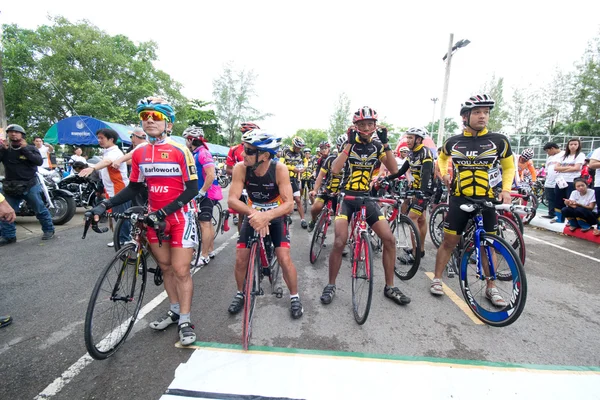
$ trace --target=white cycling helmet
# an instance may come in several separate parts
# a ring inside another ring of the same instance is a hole
[[[242,142],[250,144],[257,147],[259,151],[264,151],[268,152],[274,156],[280,148],[282,139],[275,135],[264,131],[259,129],[254,129],[249,131],[248,131],[242,135]]]
[[[413,135],[423,138],[421,139],[425,139],[428,135],[428,131],[424,128],[416,127],[415,127],[408,129],[406,132],[407,135]]]
[[[528,161],[532,159],[534,155],[534,150],[530,148],[528,149],[524,149],[521,155],[526,161]]]
[[[341,152],[343,147],[347,142],[347,135],[345,134],[338,136],[336,140],[336,146],[339,152]]]
[[[187,128],[183,132],[182,136],[187,139],[188,137],[197,138],[204,138],[204,133],[202,127],[191,126]]]
[[[292,142],[293,146],[297,147],[298,148],[302,148],[305,146],[305,142],[302,138],[295,136],[297,137],[294,137]]]
[[[462,115],[476,107],[489,107],[490,112],[494,107],[496,102],[489,95],[485,94],[478,94],[471,97],[461,105],[460,115]]]

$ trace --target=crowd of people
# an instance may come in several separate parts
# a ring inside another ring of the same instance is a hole
[[[533,151],[526,149],[516,158],[505,135],[488,131],[487,126],[495,101],[486,94],[471,96],[460,107],[464,131],[448,138],[436,153],[424,144],[429,135],[426,129],[417,127],[406,130],[406,145],[394,150],[390,147],[387,128],[378,124],[378,113],[370,107],[362,107],[353,114],[352,125],[332,144],[323,140],[313,152],[300,137],[294,137],[291,146],[283,148],[281,135],[269,132],[250,122],[241,123],[241,143],[231,147],[225,163],[226,173],[232,177],[227,207],[237,217],[238,235],[233,273],[237,290],[227,311],[233,315],[243,309],[245,295],[243,287],[249,255],[248,240],[256,234],[270,235],[290,296],[290,314],[293,319],[302,318],[304,310],[299,293],[298,275],[290,254],[290,223],[296,206],[302,228],[312,232],[319,214],[330,198],[335,210],[334,241],[329,258],[328,280],[319,299],[323,305],[331,304],[336,294],[336,282],[347,244],[351,216],[360,209],[362,202],[349,199],[337,206],[338,194],[369,196],[377,190],[376,182],[408,181],[410,188],[422,192],[403,211],[414,221],[421,239],[420,258],[425,257],[426,213],[428,202],[439,200],[440,188],[447,188],[449,211],[444,226],[444,237],[435,257],[435,272],[429,291],[436,296],[444,296],[442,274],[471,216],[460,208],[468,197],[487,199],[497,198],[504,203],[511,203],[510,191],[528,174],[534,182],[538,176],[532,162]],[[148,97],[139,102],[136,111],[141,123],[131,134],[132,146],[125,155],[117,145],[118,135],[113,129],[100,129],[95,133],[104,156],[100,162],[89,166],[78,149],[73,156],[73,170],[81,177],[99,176],[107,197],[88,213],[97,221],[109,210],[123,212],[133,205],[148,205],[145,221],[151,250],[162,271],[170,305],[161,317],[149,324],[151,329],[162,330],[176,324],[180,341],[185,346],[197,340],[191,315],[193,287],[190,267],[198,236],[196,218],[203,238],[197,265],[207,265],[215,256],[211,218],[214,205],[224,197],[216,178],[216,162],[209,150],[201,127],[190,126],[184,132],[185,146],[169,138],[176,114],[169,103],[160,97]],[[40,204],[39,186],[34,179],[37,167],[51,162],[48,156],[54,149],[36,137],[34,146],[27,144],[23,127],[14,124],[7,127],[8,141],[0,147],[0,160],[5,166],[4,196],[0,195],[1,245],[15,243],[14,210],[23,199],[32,204],[43,228],[45,241],[55,235],[48,210]],[[588,230],[597,223],[595,209],[600,183],[597,178],[592,191],[581,176],[585,160],[579,139],[571,139],[563,151],[554,143],[546,143],[545,185],[550,217],[560,221],[567,218],[571,230]],[[383,244],[384,296],[400,306],[408,305],[412,300],[394,284],[394,265],[398,261],[407,265],[415,261],[416,252],[396,254],[395,238],[377,203],[366,200],[367,222]],[[489,279],[485,295],[494,306],[503,307],[508,303]],[[485,231],[492,232],[498,230],[495,210],[486,210],[483,215]],[[589,169],[600,168],[599,148],[590,156]],[[310,196],[310,210],[303,209],[301,191]],[[129,229],[122,229],[119,242],[129,241]],[[166,232],[162,245],[158,246],[159,236]]]

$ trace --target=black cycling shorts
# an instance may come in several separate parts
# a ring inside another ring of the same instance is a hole
[[[413,199],[410,204],[409,212],[413,211],[412,212],[420,216],[423,215],[423,214],[427,207],[429,202],[429,200],[425,199]]]
[[[204,197],[198,204],[199,213],[198,217],[199,221],[206,222],[211,221],[213,212],[214,203],[215,202],[207,197]]]
[[[331,209],[335,212],[333,213],[337,213],[338,195],[337,193],[333,194],[321,193],[316,196],[315,202],[319,201],[326,204],[330,198],[332,202],[332,207]]]
[[[355,212],[359,212],[363,202],[359,200],[352,200],[344,199],[342,204],[336,216],[336,220],[339,219],[345,219],[350,222],[351,217]],[[384,220],[385,218],[382,213],[378,205],[373,201],[368,201],[365,203],[366,209],[366,222],[371,226],[380,220]]]
[[[300,194],[300,190],[299,181],[295,178],[290,178],[290,181],[292,189],[293,196],[299,196]]]
[[[464,197],[450,196],[449,201],[449,208],[444,225],[444,232],[457,235],[461,235],[463,232],[468,222],[472,217],[474,213],[468,213],[460,209],[460,205],[469,203]],[[494,208],[484,208],[482,212],[484,228],[486,232],[495,234],[497,231],[497,215]]]
[[[290,235],[288,223],[286,222],[284,216],[271,220],[269,227],[269,235],[275,248],[281,247],[290,248]],[[247,248],[247,244],[249,240],[254,234],[254,230],[250,224],[248,218],[245,216],[241,229],[236,248]]]

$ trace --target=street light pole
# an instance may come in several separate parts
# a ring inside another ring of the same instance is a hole
[[[431,100],[433,103],[433,111],[432,120],[431,124],[430,133],[433,133],[433,129],[435,120],[435,108],[436,104],[439,99],[437,98],[431,98]]]
[[[453,40],[453,35],[451,32],[449,42],[448,51],[443,58],[444,61],[446,61],[446,65],[444,85],[442,101],[441,106],[440,117],[440,121],[438,133],[438,140],[437,145],[438,147],[442,146],[443,142],[444,133],[445,127],[445,110],[447,101],[450,72],[451,63],[452,55],[460,48],[467,46],[471,42],[467,39],[462,39],[452,46]]]
[[[438,132],[437,148],[441,147],[443,144],[443,140],[445,125],[445,110],[447,101],[449,82],[452,53],[453,37],[453,33],[451,33],[450,36],[446,62],[445,76],[441,106],[440,115],[440,120]]]

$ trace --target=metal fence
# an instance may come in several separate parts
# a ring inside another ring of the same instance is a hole
[[[507,135],[508,138],[515,156],[520,155],[523,150],[527,148],[532,148],[534,151],[534,165],[538,168],[545,163],[547,156],[543,148],[546,143],[553,142],[557,144],[560,148],[562,150],[566,149],[567,144],[570,139],[575,138],[580,139],[583,153],[587,156],[594,150],[600,147],[600,137],[588,136],[574,136],[556,135],[552,136],[548,135]]]

